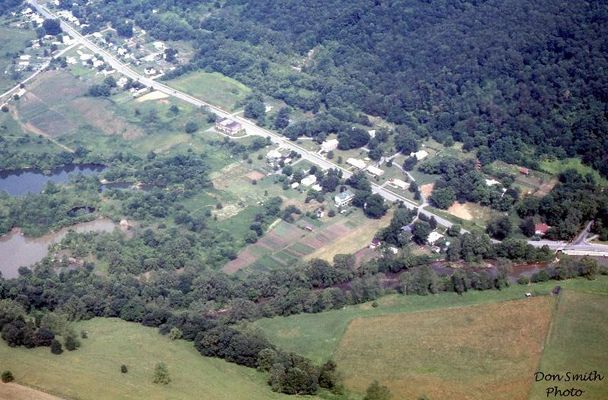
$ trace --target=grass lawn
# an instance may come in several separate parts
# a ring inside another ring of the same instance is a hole
[[[515,285],[501,291],[494,290],[481,292],[477,291],[468,292],[460,296],[454,293],[446,293],[430,296],[414,296],[392,295],[382,297],[378,300],[379,306],[374,308],[368,303],[346,307],[339,310],[333,310],[316,314],[303,314],[287,317],[279,317],[258,320],[253,324],[261,329],[273,343],[284,349],[294,351],[319,362],[332,357],[338,344],[350,321],[357,318],[452,307],[460,307],[518,299],[522,298],[525,292],[532,292],[540,295],[549,293],[552,288],[558,284],[554,281],[528,286]],[[565,281],[559,283],[563,288],[592,293],[603,293],[608,294],[608,277],[603,276],[592,282],[585,279],[576,279]]]
[[[543,342],[549,328],[555,297],[542,296],[535,298],[458,308],[448,308],[422,312],[393,314],[372,318],[358,318],[352,321],[342,338],[335,357],[339,369],[344,376],[346,388],[362,394],[371,381],[378,380],[389,387],[394,397],[401,399],[414,399],[424,395],[432,399],[490,400],[526,400],[541,355]]]
[[[592,174],[596,181],[603,186],[608,186],[608,180],[600,175],[598,171],[587,165],[583,164],[579,158],[567,158],[562,160],[556,159],[546,160],[540,161],[540,169],[545,172],[556,175],[568,169],[573,169],[583,175]]]
[[[547,398],[546,389],[557,385],[560,390],[564,390],[575,387],[585,391],[581,398],[592,400],[605,399],[608,392],[608,382],[606,378],[608,371],[608,319],[608,295],[583,293],[566,290],[561,296],[545,347],[544,353],[538,370],[545,373],[555,373],[564,374],[569,371],[573,374],[587,373],[595,370],[604,376],[604,380],[593,382],[535,382],[530,399],[534,400]]]
[[[86,329],[90,338],[82,340],[82,348],[73,352],[66,351],[60,356],[51,354],[48,348],[9,348],[4,341],[0,341],[0,358],[3,370],[10,369],[15,376],[16,382],[38,388],[61,397],[86,400],[145,399],[200,399],[253,400],[289,398],[272,392],[265,382],[264,375],[255,370],[228,363],[223,360],[203,357],[194,349],[192,343],[181,340],[173,341],[157,333],[155,329],[115,319],[98,319],[77,323],[76,330]],[[153,367],[161,361],[167,364],[172,382],[165,386],[152,383]],[[128,373],[123,375],[120,371],[120,364],[128,365]]]
[[[198,98],[229,111],[235,111],[238,103],[243,100],[252,91],[247,86],[233,79],[216,72],[212,73],[202,72],[194,72],[173,80],[168,81],[167,84]]]

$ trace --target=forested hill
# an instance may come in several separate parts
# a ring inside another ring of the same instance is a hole
[[[181,1],[165,2],[154,15],[136,0],[117,0],[94,5],[95,11],[103,10],[107,19],[130,17],[161,39],[191,38],[199,51],[191,66],[220,71],[298,107],[318,111],[355,108],[407,126],[420,137],[429,135],[442,142],[451,138],[465,143],[465,149],[476,150],[483,164],[497,158],[530,165],[538,153],[566,156],[581,155],[584,161],[608,176],[608,60],[608,1],[526,0],[493,0],[487,1],[423,0],[229,0],[224,3]]]

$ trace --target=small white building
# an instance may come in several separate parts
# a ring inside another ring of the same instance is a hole
[[[291,185],[292,190],[293,189],[297,189],[300,185],[301,184],[297,182],[293,182]]]
[[[371,138],[375,138],[376,134],[376,130],[368,130],[368,134],[369,134]]]
[[[366,165],[366,164],[363,160],[352,158],[348,158],[346,161],[346,163],[357,168],[362,170],[365,169]]]
[[[383,175],[385,171],[381,169],[371,165],[366,168],[367,172],[375,176],[381,176]]]
[[[308,175],[308,176],[302,179],[300,183],[301,183],[302,186],[308,187],[316,183],[317,179],[315,175]]]
[[[394,178],[389,181],[389,183],[390,185],[396,188],[400,189],[405,190],[409,187],[409,183],[397,178]]]
[[[337,139],[332,139],[324,141],[321,145],[321,149],[322,151],[327,153],[327,152],[336,150],[338,146],[339,142]]]
[[[22,55],[18,58],[22,61],[28,61],[30,60],[32,56],[30,55]]]
[[[311,188],[313,190],[319,192],[323,190],[322,186],[318,184],[314,184]]]
[[[410,157],[414,157],[419,161],[423,160],[424,159],[429,155],[427,151],[423,150],[418,150],[420,151],[410,153]]]
[[[276,149],[272,149],[267,153],[266,158],[269,161],[274,161],[278,160],[282,158],[282,154],[277,150]]]
[[[427,243],[430,245],[433,245],[438,241],[444,237],[444,235],[442,235],[435,231],[432,231],[429,235],[427,239]]]
[[[485,179],[485,182],[486,186],[490,186],[500,185],[500,182],[494,179]]]

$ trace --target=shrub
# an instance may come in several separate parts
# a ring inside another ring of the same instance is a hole
[[[122,374],[123,372],[123,374],[128,372],[128,369],[126,365],[124,364],[122,364],[120,368],[121,372]]]
[[[1,379],[3,383],[6,383],[14,381],[14,377],[11,371],[7,370],[8,371],[3,371],[1,375]]]
[[[62,345],[61,344],[57,339],[53,339],[52,343],[50,348],[52,353],[58,355],[63,353]]]
[[[530,280],[527,276],[520,276],[517,281],[517,283],[521,285],[525,285],[529,284]]]

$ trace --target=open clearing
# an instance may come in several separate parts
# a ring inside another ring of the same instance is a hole
[[[357,392],[364,392],[369,383],[376,379],[387,385],[396,398],[415,398],[424,394],[433,399],[497,399],[526,400],[541,355],[542,347],[551,317],[554,299],[546,296],[522,300],[483,305],[465,308],[437,310],[419,313],[407,313],[371,318],[360,318],[352,321],[342,339],[336,355],[336,361],[345,378],[345,386]]]
[[[0,341],[0,357],[2,368],[11,370],[17,382],[42,389],[46,392],[68,399],[97,400],[136,399],[181,400],[185,399],[228,400],[285,399],[289,397],[273,393],[266,384],[264,375],[252,369],[231,364],[219,359],[202,357],[194,348],[192,343],[181,340],[173,341],[157,333],[155,329],[115,319],[104,319],[98,318],[76,324],[76,331],[83,329],[89,332],[89,339],[83,339],[81,348],[73,352],[65,351],[59,356],[51,354],[48,348],[9,348],[4,341]],[[161,361],[167,364],[172,382],[165,386],[152,384],[152,375],[155,364]],[[120,373],[120,364],[128,365],[128,374]]]
[[[370,219],[356,228],[350,230],[346,233],[337,237],[337,239],[326,244],[314,252],[306,256],[307,259],[318,258],[323,259],[331,263],[335,255],[340,254],[354,254],[368,245],[372,240],[377,232],[381,229],[389,225],[394,211],[392,208],[385,216],[380,219]]]
[[[170,96],[165,93],[158,91],[154,91],[149,93],[148,93],[136,99],[136,102],[141,103],[141,102],[157,100],[168,98]]]
[[[544,353],[538,370],[547,373],[585,373],[596,371],[604,376],[604,380],[597,382],[538,382],[534,384],[531,397],[532,400],[546,399],[546,388],[557,385],[560,390],[576,387],[586,391],[580,398],[588,400],[599,400],[606,399],[608,391],[608,380],[606,376],[608,369],[608,296],[604,294],[593,294],[569,291],[567,290],[561,295],[555,315],[546,344]]]
[[[252,91],[247,86],[233,79],[216,72],[211,73],[203,72],[194,72],[172,80],[165,82],[170,86],[215,105],[230,111],[234,110],[239,102],[243,100]]]
[[[384,296],[378,300],[378,307],[372,307],[370,303],[345,307],[338,310],[333,310],[315,314],[303,314],[286,317],[265,318],[257,321],[253,324],[261,329],[268,338],[276,345],[286,350],[293,351],[306,356],[318,362],[324,361],[332,357],[340,340],[348,325],[354,319],[364,317],[373,317],[390,314],[492,303],[523,298],[525,292],[531,292],[536,295],[546,295],[556,286],[556,282],[541,283],[528,286],[512,286],[499,291],[495,290],[485,291],[470,291],[460,296],[454,293],[446,293],[429,296],[410,296],[396,295]],[[558,282],[563,289],[608,294],[608,277],[602,276],[595,280],[577,279]],[[603,323],[608,323],[605,318]]]

